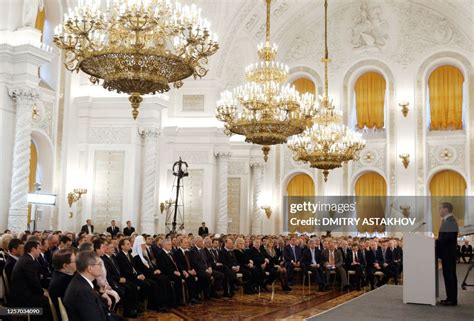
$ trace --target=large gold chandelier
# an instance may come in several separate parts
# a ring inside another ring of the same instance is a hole
[[[289,139],[288,146],[294,153],[294,160],[309,163],[312,168],[317,168],[323,170],[324,179],[326,182],[330,170],[341,167],[344,162],[348,162],[358,158],[359,151],[364,148],[365,144],[361,134],[353,131],[342,123],[342,113],[336,109],[328,96],[328,64],[330,61],[328,52],[327,37],[327,0],[325,0],[325,57],[321,60],[324,64],[325,74],[325,83],[324,94],[319,101],[319,107],[313,120],[314,124],[312,127],[306,129],[302,134],[294,136]]]
[[[300,95],[293,85],[283,84],[287,81],[289,70],[288,66],[275,61],[277,53],[277,46],[270,43],[270,14],[271,0],[266,0],[266,43],[258,46],[258,54],[260,61],[247,67],[245,71],[246,83],[236,88],[232,92],[226,91],[221,94],[221,98],[217,103],[216,116],[218,120],[225,122],[225,133],[229,135],[236,134],[245,136],[245,142],[263,145],[264,160],[267,161],[271,145],[286,143],[288,137],[302,132],[307,127],[312,125],[311,119],[314,115],[313,106],[313,95],[309,94]]]
[[[218,48],[216,35],[211,33],[209,22],[201,17],[201,10],[194,5],[182,6],[178,3],[172,5],[170,0],[106,0],[104,4],[99,0],[79,0],[79,5],[65,15],[64,23],[56,27],[54,41],[58,47],[65,50],[65,67],[71,71],[82,71],[89,75],[92,83],[98,83],[101,79],[103,87],[111,91],[127,93],[132,106],[132,113],[134,120],[138,115],[138,108],[143,99],[141,95],[168,92],[171,82],[177,89],[183,85],[182,80],[192,76],[201,78],[207,74],[207,57],[215,53]]]

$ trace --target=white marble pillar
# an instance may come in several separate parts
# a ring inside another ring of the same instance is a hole
[[[228,193],[227,189],[228,173],[228,161],[232,154],[228,152],[219,152],[215,154],[217,161],[217,192],[216,227],[215,232],[221,234],[227,234],[228,230]]]
[[[153,235],[155,232],[155,226],[156,200],[155,196],[156,192],[157,172],[158,137],[160,132],[154,128],[149,128],[144,130],[140,131],[140,135],[144,141],[143,148],[143,157],[142,161],[143,165],[141,210],[141,219],[140,223],[141,228],[140,233],[145,233]]]
[[[32,120],[32,113],[33,107],[39,96],[38,92],[34,89],[26,87],[16,87],[7,89],[9,94],[16,104],[16,112],[15,133],[12,176],[8,222],[8,229],[15,231],[23,231],[27,228],[28,210],[27,196],[29,188],[30,144],[31,146]]]
[[[264,164],[261,162],[254,162],[249,165],[252,169],[253,192],[252,207],[251,230],[251,234],[262,234],[262,217],[261,200],[262,196],[263,174],[263,168]]]

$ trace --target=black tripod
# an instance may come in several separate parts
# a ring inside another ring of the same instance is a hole
[[[182,179],[190,174],[187,172],[188,164],[180,159],[174,163],[172,168],[173,174],[176,178],[173,187],[173,191],[175,196],[175,200],[171,203],[167,213],[166,223],[165,224],[168,228],[168,232],[175,234],[178,223],[181,229],[184,227],[184,205],[183,201],[184,197],[183,192],[183,184]]]
[[[467,271],[466,275],[463,281],[461,286],[463,290],[466,290],[466,287],[473,287],[474,285],[474,284],[467,284],[466,282],[471,271],[474,267],[474,255],[472,254],[471,254],[469,262],[469,267]]]

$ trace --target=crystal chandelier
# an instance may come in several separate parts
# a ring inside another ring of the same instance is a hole
[[[194,5],[184,7],[178,3],[172,5],[170,0],[106,0],[104,5],[100,0],[79,0],[78,6],[66,13],[63,24],[56,27],[54,41],[57,46],[65,51],[65,67],[71,71],[82,71],[89,75],[91,82],[95,84],[102,80],[102,85],[107,90],[130,94],[129,100],[132,106],[132,113],[134,120],[138,115],[138,108],[143,99],[141,95],[169,92],[171,82],[176,89],[183,85],[182,80],[192,76],[201,78],[207,74],[208,57],[215,53],[218,48],[216,35],[211,33],[209,21],[201,17],[201,10]]]
[[[328,96],[328,64],[330,61],[328,52],[327,37],[327,0],[325,0],[325,57],[321,60],[324,64],[325,74],[325,83],[324,94],[319,101],[319,107],[313,120],[314,124],[312,127],[306,129],[302,134],[294,136],[289,139],[288,146],[294,153],[294,160],[309,163],[312,168],[317,168],[323,170],[324,179],[326,182],[330,170],[341,167],[344,162],[348,162],[358,158],[358,153],[365,147],[365,142],[362,138],[362,134],[353,131],[342,123],[342,113],[336,109]]]
[[[217,103],[216,118],[225,123],[225,133],[229,135],[236,134],[245,136],[245,142],[263,145],[262,149],[265,161],[267,161],[271,145],[286,143],[288,137],[301,133],[306,128],[312,125],[311,119],[314,115],[314,99],[312,94],[300,95],[294,86],[286,84],[289,71],[288,66],[275,61],[277,53],[277,46],[270,43],[270,14],[271,0],[266,0],[266,43],[258,46],[258,54],[260,61],[247,67],[245,71],[246,83],[236,88],[232,92],[228,91],[221,93],[221,98]]]

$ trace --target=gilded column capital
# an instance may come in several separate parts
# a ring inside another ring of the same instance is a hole
[[[22,101],[26,103],[28,102],[32,104],[38,100],[39,98],[39,94],[38,90],[30,87],[25,87],[15,86],[13,87],[8,87],[8,93],[11,98],[15,101],[18,102],[18,101]]]

